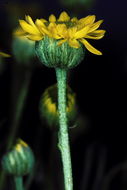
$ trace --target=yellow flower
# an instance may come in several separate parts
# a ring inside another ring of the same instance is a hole
[[[82,44],[92,53],[98,55],[102,55],[102,53],[98,50],[93,47],[86,39],[93,39],[97,40],[103,38],[104,34],[105,34],[105,30],[101,30],[97,28],[102,24],[103,20],[102,20],[95,22],[95,15],[90,15],[84,18],[79,19],[79,21],[76,17],[70,18],[69,16],[66,12],[62,12],[57,20],[56,18],[53,14],[49,16],[49,20],[48,21],[44,19],[36,19],[35,24],[33,21],[30,16],[26,16],[26,21],[24,20],[19,20],[20,25],[24,32],[22,35],[24,36],[24,35],[31,40],[35,41],[39,41],[43,39],[46,35],[50,38],[54,38],[54,39],[58,40],[58,45],[60,45],[66,42],[72,47],[75,48],[80,48],[81,44]]]

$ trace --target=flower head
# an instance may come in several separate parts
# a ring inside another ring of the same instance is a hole
[[[19,20],[21,28],[22,28],[24,32],[22,35],[27,37],[29,39],[34,41],[38,41],[42,40],[47,36],[50,38],[56,39],[58,41],[57,43],[59,46],[67,42],[70,47],[75,48],[77,49],[81,47],[81,43],[82,44],[92,53],[98,55],[102,55],[102,53],[98,50],[93,47],[87,40],[88,39],[93,39],[97,40],[103,38],[104,34],[105,34],[105,30],[101,30],[97,28],[102,24],[103,20],[102,20],[95,22],[95,15],[90,15],[84,18],[78,19],[76,17],[70,18],[68,14],[66,12],[62,12],[59,17],[58,19],[52,14],[51,16],[50,14],[48,21],[44,19],[36,19],[35,24],[33,21],[31,17],[26,15],[25,19],[27,20]]]
[[[2,164],[3,168],[7,174],[9,174],[17,176],[22,176],[27,174],[30,173],[33,168],[34,162],[34,156],[32,151],[28,145],[23,141],[20,139],[19,139],[16,144],[12,149],[12,150],[5,154],[2,160]]]

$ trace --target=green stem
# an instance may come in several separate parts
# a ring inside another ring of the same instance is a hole
[[[58,102],[59,120],[59,126],[60,124],[59,133],[59,141],[58,146],[61,152],[63,167],[64,178],[65,190],[73,190],[73,182],[72,175],[71,158],[70,151],[69,140],[68,131],[67,122],[66,105],[66,87],[67,75],[67,71],[63,69],[58,69],[57,67],[56,72],[57,81],[58,91]]]
[[[14,178],[15,186],[15,190],[24,190],[23,183],[23,178],[20,176],[15,176]]]

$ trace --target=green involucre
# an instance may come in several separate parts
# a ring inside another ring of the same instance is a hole
[[[31,172],[33,168],[35,160],[34,162],[34,156],[32,150],[31,151],[30,147],[21,146],[21,147],[20,151],[16,150],[15,146],[10,152],[9,152],[5,154],[2,160],[2,166],[4,171],[8,174],[16,176],[23,176]]]
[[[83,59],[84,58],[85,50],[83,46],[82,47],[82,44],[80,48],[73,48],[69,46],[67,42],[66,42],[59,46],[58,44],[58,40],[52,38],[46,37],[44,39],[35,43],[35,50],[38,57],[42,63],[48,67],[56,68],[69,69],[76,67]]]

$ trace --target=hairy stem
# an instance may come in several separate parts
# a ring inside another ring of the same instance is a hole
[[[58,93],[58,103],[59,121],[59,139],[58,146],[61,152],[63,167],[64,178],[65,190],[73,190],[73,182],[72,175],[71,158],[70,151],[69,140],[68,131],[67,122],[66,105],[66,87],[67,75],[67,71],[63,69],[58,69],[57,67],[56,72],[57,81]]]

